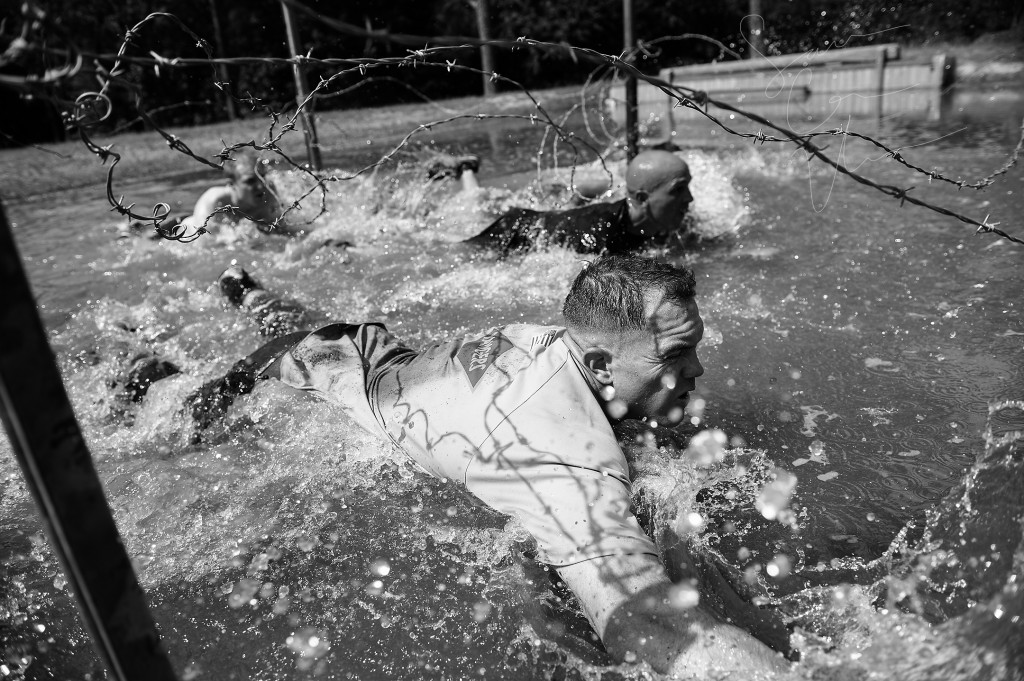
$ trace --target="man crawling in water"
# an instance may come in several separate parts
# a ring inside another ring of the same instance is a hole
[[[690,393],[704,370],[696,352],[704,331],[691,270],[636,256],[604,256],[583,268],[563,303],[564,325],[513,324],[419,350],[410,349],[379,323],[333,323],[314,330],[296,330],[305,320],[301,310],[269,293],[241,268],[232,266],[220,277],[220,287],[230,301],[252,314],[271,341],[233,366],[225,376],[208,382],[186,400],[186,412],[200,433],[223,417],[238,396],[251,392],[262,380],[277,380],[338,405],[345,415],[337,427],[350,428],[353,423],[402,449],[414,463],[431,475],[458,481],[485,505],[518,519],[537,542],[537,560],[550,566],[574,593],[591,625],[614,660],[646,660],[656,671],[680,678],[706,678],[716,672],[740,674],[751,680],[790,668],[781,652],[791,652],[786,626],[740,597],[722,574],[710,578],[718,601],[728,604],[728,616],[701,605],[682,607],[671,599],[672,586],[655,543],[642,529],[632,511],[629,467],[611,426],[622,419],[644,419],[670,425],[680,422]]]

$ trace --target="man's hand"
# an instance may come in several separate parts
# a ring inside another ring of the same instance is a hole
[[[695,606],[679,602],[673,595],[673,587],[656,555],[641,554],[603,557],[557,568],[560,575],[574,593],[609,653],[617,660],[634,661],[644,660],[660,673],[687,679],[704,679],[715,673],[742,674],[744,679],[776,679],[789,670],[787,663],[776,653],[745,631],[712,615],[703,602]],[[726,580],[719,573],[719,579],[727,585]]]
[[[731,623],[744,629],[773,649],[783,653],[791,660],[795,652],[791,644],[788,630],[781,615],[777,610],[759,607],[751,601],[756,593],[744,580],[742,574],[709,551],[697,549],[692,544],[687,548],[700,585],[701,601],[710,610]]]

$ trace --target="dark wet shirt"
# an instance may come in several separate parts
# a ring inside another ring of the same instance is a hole
[[[647,242],[646,238],[631,233],[632,225],[626,199],[610,203],[598,203],[563,211],[539,211],[521,208],[512,208],[479,234],[465,242],[491,248],[504,255],[550,246],[561,246],[583,253],[619,253],[643,247]]]

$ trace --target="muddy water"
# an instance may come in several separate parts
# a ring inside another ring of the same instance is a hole
[[[221,300],[213,281],[232,260],[247,267],[270,289],[286,292],[325,319],[380,320],[415,346],[505,322],[557,323],[562,296],[581,263],[577,255],[557,250],[500,261],[453,244],[507,204],[552,206],[558,198],[523,183],[537,139],[504,133],[438,141],[439,146],[483,152],[482,193],[466,198],[400,167],[394,177],[334,184],[316,233],[347,238],[354,249],[317,249],[228,227],[191,245],[122,238],[97,189],[7,207],[72,399],[116,516],[176,666],[184,678],[600,678],[611,670],[576,610],[543,569],[522,557],[530,542],[517,526],[472,504],[456,488],[416,473],[400,454],[360,433],[333,407],[269,384],[237,404],[224,427],[202,445],[190,445],[177,406],[184,394],[260,344],[254,325]],[[897,203],[787,151],[726,140],[696,127],[676,134],[695,173],[693,228],[711,238],[655,254],[695,268],[707,333],[701,358],[706,368],[689,425],[661,437],[662,449],[626,434],[633,456],[659,465],[644,470],[649,489],[662,489],[665,523],[695,503],[705,514],[704,541],[759,585],[796,626],[806,660],[796,673],[817,678],[858,678],[929,659],[938,642],[964,659],[1006,660],[1020,638],[1021,521],[1018,450],[985,445],[990,401],[1020,399],[1024,390],[1024,321],[1021,306],[1023,248],[982,235],[955,220]],[[5,441],[0,459],[3,643],[8,673],[31,678],[83,678],[98,668]],[[878,132],[897,145],[937,141],[903,151],[920,166],[967,179],[983,177],[1002,164],[1016,141],[1013,126],[975,110],[964,132],[964,122],[887,121]],[[988,215],[1019,236],[1024,208],[1024,174],[1016,167],[983,193],[908,176],[875,149],[849,145],[846,165],[976,219]],[[158,384],[140,407],[116,413],[111,382],[143,351],[177,363],[183,374]],[[920,537],[980,509],[987,545],[967,571]],[[721,428],[741,449],[709,470],[695,469],[673,444],[705,428]],[[797,476],[787,524],[766,520],[756,503],[773,467]],[[186,209],[209,177],[164,186],[127,186],[140,206],[162,200]],[[924,578],[979,583],[958,607]],[[1019,408],[997,413],[997,430],[1024,429]],[[948,659],[930,678],[975,678]],[[286,196],[299,193],[302,177],[282,174],[276,179]],[[965,493],[1001,483],[1009,497]],[[899,578],[900,594],[878,580],[890,571]],[[908,522],[915,524],[895,550],[889,546]],[[643,672],[627,664],[614,672],[633,679]]]

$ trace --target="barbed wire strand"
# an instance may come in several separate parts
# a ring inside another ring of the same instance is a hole
[[[174,15],[166,13],[152,13],[128,31],[99,94],[103,96],[113,80],[119,77],[122,64],[139,63],[175,68],[180,66],[204,64],[213,69],[219,64],[260,64],[340,66],[348,66],[321,81],[297,107],[295,114],[283,124],[276,135],[273,131],[279,120],[277,116],[272,117],[269,142],[262,145],[251,142],[231,146],[220,153],[224,159],[232,150],[245,146],[276,152],[287,164],[311,177],[316,185],[303,199],[319,188],[321,192],[321,216],[326,210],[326,181],[337,181],[339,177],[322,178],[310,169],[289,158],[277,145],[284,135],[296,129],[296,121],[303,108],[311,105],[317,95],[337,78],[359,71],[362,76],[370,69],[412,66],[440,67],[484,74],[518,88],[531,99],[545,124],[558,131],[559,139],[573,143],[581,141],[574,133],[564,131],[541,106],[538,100],[522,85],[498,74],[456,64],[453,59],[441,64],[429,60],[447,56],[453,51],[486,44],[515,50],[524,47],[548,50],[569,50],[574,57],[583,57],[649,84],[676,98],[677,104],[697,111],[730,134],[760,142],[792,143],[821,161],[858,182],[899,200],[901,206],[907,202],[978,227],[977,233],[991,232],[1016,243],[1024,242],[996,228],[999,223],[980,222],[969,217],[908,195],[911,190],[878,183],[850,170],[824,153],[824,148],[811,143],[811,139],[821,134],[844,135],[860,138],[886,150],[889,157],[914,172],[963,187],[980,188],[991,184],[991,180],[1013,167],[1024,143],[1024,135],[1010,159],[1001,169],[975,183],[965,183],[945,177],[936,171],[928,171],[906,161],[900,152],[864,135],[839,128],[823,133],[801,134],[771,122],[759,115],[711,98],[705,92],[672,83],[643,73],[622,56],[613,56],[590,49],[538,41],[524,37],[513,40],[468,40],[461,44],[431,47],[410,50],[408,55],[388,58],[320,59],[299,55],[288,58],[212,58],[205,42]],[[189,34],[208,55],[206,59],[186,58],[164,58],[151,52],[149,58],[127,55],[127,47],[145,23],[157,18],[169,18]],[[707,111],[708,104],[734,113],[781,133],[782,137],[766,135],[760,130],[756,133],[742,133],[727,126]],[[176,150],[212,167],[222,167],[196,155],[177,137],[160,129],[140,108],[140,115]],[[392,150],[376,163],[343,179],[351,179],[392,159],[397,150]],[[463,117],[458,116],[422,125],[403,139],[403,145],[419,130],[426,129]],[[109,149],[93,144],[86,145],[104,161],[112,157]],[[112,182],[114,166],[121,157],[115,155],[108,173],[108,184]],[[127,215],[136,215],[120,201],[114,207]],[[158,209],[154,209],[154,215],[147,218],[159,225]],[[108,185],[108,200],[113,201],[113,189]],[[300,8],[302,3],[286,0],[290,4]],[[475,114],[477,118],[488,118],[488,114]],[[298,207],[295,201],[286,212]],[[103,55],[94,55],[96,59],[104,59]]]
[[[979,189],[990,185],[993,178],[1004,173],[1016,163],[1012,159],[1003,169],[975,182],[967,182],[946,177],[937,171],[924,169],[907,161],[897,149],[892,148],[864,134],[838,128],[826,132],[801,134],[787,131],[787,137],[760,136],[756,133],[743,133],[721,126],[729,133],[739,137],[754,138],[759,142],[788,142],[798,137],[839,134],[865,140],[886,151],[888,156],[898,163],[933,180],[946,181],[959,187]],[[409,63],[409,56],[375,59],[362,58],[350,59],[319,59],[306,56],[297,56],[292,58],[272,57],[223,58],[212,60],[173,58],[169,59],[163,58],[158,62],[168,66],[186,66],[211,63],[220,63],[241,65],[259,63],[286,65],[300,64],[304,65],[335,66],[343,64],[353,64],[362,65],[364,71],[376,62]],[[659,78],[642,73],[618,57],[603,54],[587,48],[572,47],[574,52],[582,51],[606,60],[605,64],[617,69],[626,71],[638,79],[662,89],[666,86],[671,89],[676,89],[675,96],[693,100],[702,106],[709,104],[753,119],[756,115],[718,100],[707,97],[705,92],[675,84],[669,84]],[[532,45],[543,44],[538,41],[523,38],[516,41],[487,41],[494,46],[509,47],[521,43]],[[413,51],[415,57],[425,58],[451,48],[426,48]],[[124,57],[145,64],[157,64],[156,60],[143,57]],[[549,49],[568,49],[561,45],[542,43]]]

